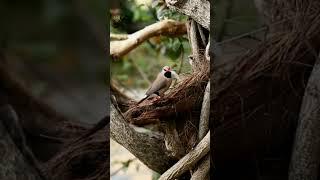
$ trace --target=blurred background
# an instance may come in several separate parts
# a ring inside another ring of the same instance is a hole
[[[216,43],[215,45],[216,63],[223,62],[229,62],[237,59],[235,58],[242,54],[246,51],[255,46],[264,39],[265,34],[266,30],[263,26],[262,20],[258,13],[254,1],[256,0],[245,0],[241,1],[229,0],[216,0],[214,4],[214,19],[215,21],[214,26],[213,37]]]
[[[51,105],[59,112],[71,118],[89,123],[95,123],[108,113],[108,102],[109,70],[105,52],[106,36],[106,10],[107,8],[105,0],[93,0],[89,1],[75,0],[71,1],[41,0],[20,1],[12,0],[0,0],[0,47],[6,58],[6,65],[25,85],[35,96]]]
[[[190,55],[190,47],[188,42],[187,35],[180,37],[154,37],[145,42],[120,59],[111,61],[111,80],[128,96],[137,100],[143,97],[145,92],[157,75],[161,70],[163,66],[168,65],[172,67],[179,75],[190,73],[191,67],[188,61],[188,55]],[[110,14],[110,36],[117,34],[131,34],[143,28],[148,25],[152,24],[164,19],[172,19],[183,22],[187,22],[187,18],[182,15],[165,8],[164,2],[160,0],[121,0],[112,3]],[[158,174],[153,172],[144,165],[123,147],[111,139],[110,144],[111,164],[110,168],[111,179],[116,180],[145,180],[158,179]]]
[[[185,73],[190,72],[190,66],[187,60],[187,57],[190,53],[190,45],[189,47],[187,36],[179,37],[170,37],[159,36],[150,39],[132,51],[127,55],[118,60],[111,62],[111,72],[112,80],[125,89],[123,90],[132,97],[139,99],[144,93],[156,76],[161,70],[163,66],[168,65],[174,68],[175,72]],[[163,1],[153,0],[130,0],[126,1],[119,1],[116,8],[111,9],[110,30],[110,34],[130,34],[142,29],[146,26],[163,19],[172,19],[183,22],[187,21],[186,17],[182,15],[165,8]]]

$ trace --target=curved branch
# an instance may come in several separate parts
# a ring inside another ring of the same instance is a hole
[[[210,30],[210,1],[206,0],[166,0],[166,3],[169,8],[184,14],[190,17],[196,21],[202,26],[207,29]]]
[[[190,169],[203,157],[209,152],[210,148],[210,130],[206,135],[200,142],[197,146],[181,159],[173,166],[169,169],[163,174],[161,176],[159,179],[160,180],[169,180],[174,179],[181,175],[185,172]]]
[[[168,36],[177,36],[186,34],[187,30],[186,28],[186,24],[184,23],[172,20],[165,20],[153,24],[146,27],[145,28],[130,35],[128,35],[128,39],[120,41],[111,41],[110,44],[110,55],[114,58],[116,59],[121,57],[125,55],[148,39],[155,36],[165,35]]]
[[[113,104],[111,104],[111,109],[110,115],[111,119],[110,126],[110,137],[128,150],[142,162],[151,169],[157,172],[162,173],[174,163],[174,160],[167,155],[168,153],[165,148],[163,137],[159,134],[147,132],[148,133],[139,132],[135,131],[125,120]]]
[[[196,170],[192,175],[191,180],[201,180],[199,179],[204,180],[209,179],[209,175],[210,167],[210,156],[209,154],[205,156],[199,165]]]
[[[316,180],[318,176],[318,170],[320,162],[319,158],[320,142],[320,120],[320,97],[320,56],[318,59],[313,69],[308,82],[303,99],[300,114],[299,120],[296,132],[296,138],[294,144],[292,157],[290,166],[289,179],[305,179]]]

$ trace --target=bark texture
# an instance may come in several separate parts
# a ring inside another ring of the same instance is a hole
[[[125,121],[122,115],[112,103],[111,108],[111,113],[110,118],[111,116],[110,131],[110,137],[127,149],[134,155],[142,162],[151,169],[157,172],[162,173],[167,169],[174,163],[174,159],[170,158],[168,155],[163,138],[163,135],[157,134],[152,132],[148,132],[144,133],[135,131],[135,129]]]
[[[204,95],[201,112],[199,124],[199,133],[198,131],[199,136],[199,140],[201,140],[206,134],[209,130],[210,111],[210,80],[207,84]]]
[[[291,162],[291,167],[289,175],[290,180],[304,179],[313,180],[317,180],[318,178],[320,158],[320,61],[319,57],[313,69],[308,82],[304,95],[300,112],[293,151]]]
[[[192,18],[193,19],[203,27],[207,29],[208,30],[210,30],[210,2],[206,0],[166,0],[166,3],[168,7],[176,11],[184,14]]]
[[[163,173],[159,179],[160,180],[169,180],[174,179],[180,176],[185,172],[190,169],[203,157],[209,152],[210,148],[210,131],[209,131],[206,136],[202,139],[198,145],[186,155],[182,158],[173,166],[164,173]]]
[[[192,174],[191,180],[205,180],[209,179],[210,163],[210,156],[209,154],[205,156],[199,164],[197,168],[196,167],[196,171]]]

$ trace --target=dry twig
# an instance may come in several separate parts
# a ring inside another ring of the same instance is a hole
[[[163,173],[159,179],[160,180],[170,180],[174,179],[178,177],[188,170],[192,168],[197,162],[209,152],[210,148],[210,131],[209,131],[206,136],[202,139],[198,145],[186,155],[182,158],[173,166],[164,173]]]

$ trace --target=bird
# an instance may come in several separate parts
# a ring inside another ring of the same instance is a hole
[[[145,94],[146,96],[137,103],[139,104],[145,100],[146,99],[152,97],[162,97],[167,90],[168,90],[171,85],[173,79],[177,79],[179,81],[180,79],[177,73],[171,69],[172,68],[168,66],[164,66],[162,69],[162,71],[158,74],[156,78],[151,85]]]

